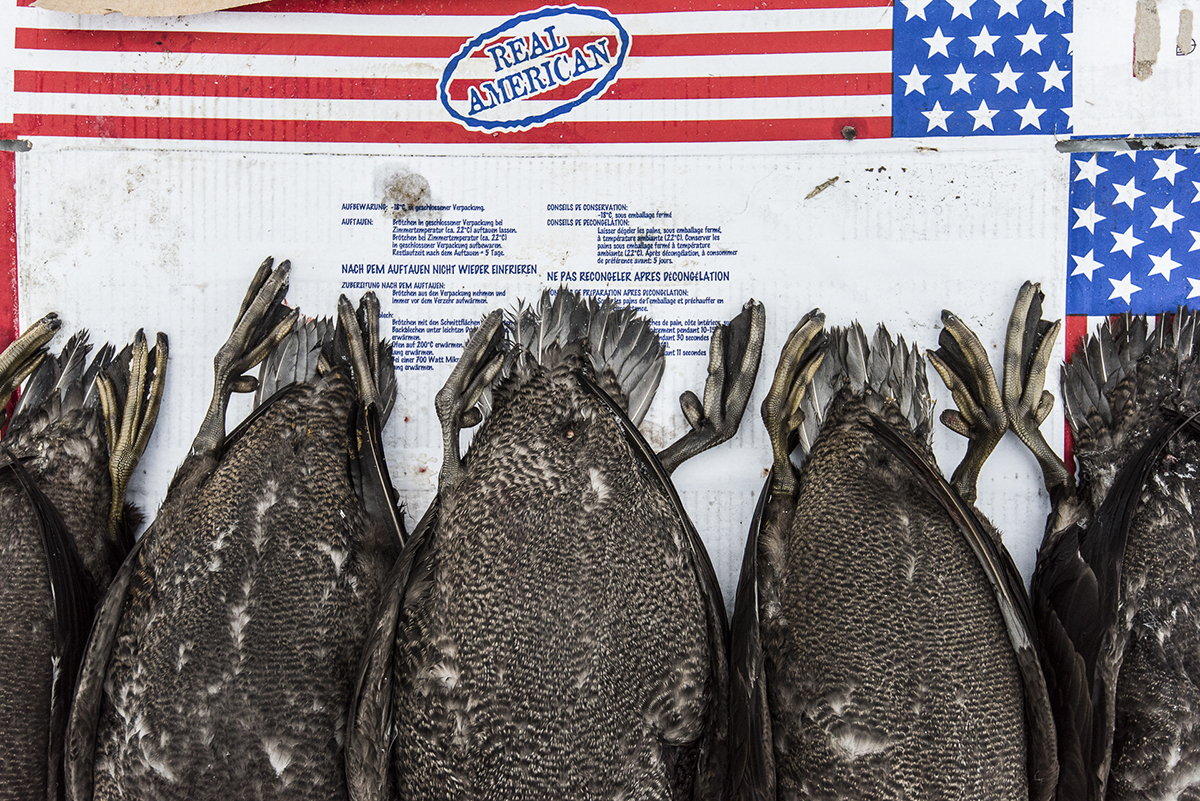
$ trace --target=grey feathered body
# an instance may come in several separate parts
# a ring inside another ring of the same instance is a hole
[[[1137,494],[1121,566],[1116,625],[1112,649],[1098,669],[1117,672],[1115,693],[1099,700],[1111,709],[1114,721],[1111,765],[1106,793],[1107,799],[1200,799],[1200,546],[1196,545],[1200,521],[1200,444],[1194,434],[1186,431],[1169,439]],[[1073,416],[1081,477],[1080,493],[1093,510],[1098,508],[1113,487],[1118,469],[1152,434],[1170,423],[1165,410],[1178,408],[1189,415],[1200,409],[1200,368],[1193,357],[1180,360],[1170,345],[1153,350],[1107,393],[1109,422],[1099,414]]]
[[[0,478],[0,752],[0,801],[47,799],[48,766],[54,647],[54,606],[41,527],[27,495],[10,471]],[[64,412],[48,403],[46,408],[31,411],[5,436],[4,445],[18,458],[28,457],[23,464],[35,483],[60,512],[88,572],[91,595],[108,584],[119,561],[106,535],[111,491],[104,421],[98,406],[75,406]]]
[[[1021,684],[1012,648],[988,583],[968,545],[945,510],[864,426],[869,405],[934,460],[924,439],[913,436],[906,420],[889,400],[843,391],[832,403],[820,433],[800,471],[797,499],[775,499],[759,542],[761,627],[772,723],[779,798],[1028,799]]]
[[[141,546],[108,669],[96,743],[96,798],[338,798],[346,795],[342,755],[348,705],[360,650],[381,580],[397,553],[394,536],[369,523],[351,481],[347,458],[356,394],[348,369],[339,367],[310,383],[299,384],[272,400],[242,433],[232,435],[214,472],[194,491],[169,499]]]
[[[714,701],[710,635],[689,544],[669,497],[641,464],[614,417],[579,383],[576,360],[565,358],[549,367],[531,361],[508,378],[495,393],[492,412],[472,441],[461,483],[440,497],[439,524],[417,557],[400,614],[395,661],[393,795],[404,799],[690,799],[703,736]]]

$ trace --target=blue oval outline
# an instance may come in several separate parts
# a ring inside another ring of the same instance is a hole
[[[496,129],[515,130],[525,130],[545,123],[598,96],[613,82],[630,49],[631,37],[616,17],[604,9],[595,7],[581,7],[573,4],[569,6],[544,6],[534,11],[523,13],[511,18],[501,25],[468,41],[448,63],[439,82],[438,89],[439,100],[449,114],[469,129],[492,130]],[[460,63],[486,41],[504,33],[527,21],[560,15],[590,16],[612,24],[616,30],[621,44],[615,62],[603,76],[580,96],[541,115],[534,115],[515,120],[481,120],[460,114],[450,105],[448,89],[452,74]]]

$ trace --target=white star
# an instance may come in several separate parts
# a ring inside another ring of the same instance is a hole
[[[914,91],[924,95],[925,93],[923,87],[925,81],[932,76],[920,74],[915,64],[909,75],[904,75],[900,76],[906,85],[905,96]]]
[[[1004,68],[1000,73],[992,73],[992,75],[998,82],[997,94],[1006,89],[1018,92],[1016,81],[1025,73],[1019,72],[1014,72],[1007,61]]]
[[[1173,211],[1173,199],[1164,208],[1150,207],[1155,216],[1155,220],[1149,227],[1164,227],[1170,233],[1172,233],[1173,223],[1178,220],[1183,219],[1184,216]]]
[[[1189,278],[1187,279],[1191,285],[1191,291],[1187,297],[1187,299],[1200,296],[1200,280]]]
[[[999,110],[988,109],[985,99],[976,110],[967,109],[967,113],[975,119],[973,131],[985,126],[994,131],[992,119]]]
[[[1107,168],[1097,165],[1098,154],[1093,154],[1093,157],[1087,161],[1077,161],[1078,171],[1074,181],[1087,180],[1095,187],[1096,177],[1102,173],[1107,172]]]
[[[989,34],[985,24],[977,36],[968,36],[967,38],[975,44],[974,56],[978,56],[984,52],[994,56],[993,44],[1001,37]]]
[[[932,37],[923,37],[923,41],[927,43],[930,49],[928,57],[932,58],[935,53],[939,53],[944,56],[948,57],[947,46],[955,37],[947,37],[943,35],[939,26]]]
[[[1067,120],[1067,126],[1071,128],[1072,124],[1073,106],[1067,106],[1060,109],[1065,116]]]
[[[933,0],[901,0],[907,11],[906,21],[916,17],[926,20],[925,13],[926,6]]]
[[[1034,107],[1032,100],[1028,100],[1026,108],[1022,109],[1013,109],[1021,118],[1021,122],[1020,129],[1031,125],[1040,131],[1040,116],[1045,113],[1045,109],[1038,109]]]
[[[1076,263],[1076,268],[1071,274],[1072,276],[1082,274],[1091,282],[1094,272],[1104,266],[1093,258],[1094,250],[1089,250],[1085,257],[1071,255]]]
[[[1039,71],[1038,74],[1044,79],[1045,83],[1043,92],[1048,91],[1052,87],[1065,91],[1063,80],[1064,77],[1070,74],[1070,71],[1064,71],[1059,69],[1053,60],[1048,70],[1044,71]]]
[[[1192,234],[1194,241],[1192,245],[1189,249],[1189,252],[1200,250],[1200,232],[1192,231],[1188,232]]]
[[[1122,155],[1128,157],[1131,162],[1135,162],[1138,151],[1131,148],[1126,145],[1126,149],[1114,151],[1117,155]],[[1132,139],[1135,137],[1131,134],[1125,137],[1127,139]]]
[[[1010,14],[1016,18],[1019,18],[1017,7],[1022,0],[996,0],[999,8],[998,18],[1003,18],[1006,14]]]
[[[1191,202],[1194,203],[1200,202],[1200,181],[1192,181],[1196,194]]]
[[[1143,240],[1138,239],[1132,232],[1133,227],[1132,225],[1123,233],[1111,232],[1114,239],[1115,243],[1110,253],[1120,250],[1126,253],[1127,256],[1132,257],[1132,250],[1138,245],[1143,243]]]
[[[1118,203],[1125,203],[1132,211],[1137,198],[1146,195],[1135,187],[1135,180],[1132,176],[1127,183],[1122,185],[1113,183],[1113,185],[1117,192],[1117,195],[1113,202],[1114,207]]]
[[[1187,168],[1176,163],[1176,154],[1173,152],[1167,159],[1153,159],[1158,168],[1154,179],[1165,178],[1173,185],[1175,175]]]
[[[1067,55],[1073,55],[1073,32],[1066,33],[1060,33],[1061,36],[1066,40],[1067,44]]]
[[[971,8],[976,0],[946,0],[953,7],[952,20],[961,15],[971,20]]]
[[[1181,263],[1174,261],[1171,256],[1171,251],[1169,247],[1164,254],[1160,256],[1149,255],[1154,267],[1150,270],[1149,275],[1163,275],[1169,283],[1171,271],[1182,266]]]
[[[970,82],[977,75],[965,72],[963,65],[960,63],[956,72],[945,76],[951,82],[952,86],[950,93],[951,94],[961,90],[971,95]]]
[[[1095,224],[1107,218],[1096,213],[1095,208],[1094,202],[1086,208],[1082,209],[1072,209],[1077,215],[1077,220],[1071,229],[1076,229],[1082,227],[1086,227],[1090,233],[1094,234],[1094,228]]]
[[[931,131],[935,128],[939,127],[944,130],[948,131],[945,121],[954,112],[943,110],[940,105],[940,101],[937,101],[931,111],[927,112],[921,112],[929,121],[927,132]]]
[[[1119,297],[1123,299],[1127,305],[1131,305],[1131,295],[1142,289],[1134,285],[1131,281],[1131,273],[1127,273],[1125,277],[1119,281],[1114,279],[1108,279],[1113,286],[1113,291],[1109,298],[1109,300]]]
[[[1041,55],[1040,42],[1047,36],[1036,33],[1031,23],[1025,34],[1014,35],[1022,44],[1021,56],[1027,52],[1032,51]]]
[[[1044,17],[1049,17],[1052,13],[1056,13],[1065,18],[1064,4],[1066,0],[1043,0],[1044,4],[1046,8]]]

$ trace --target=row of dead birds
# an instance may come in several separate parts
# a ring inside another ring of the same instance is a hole
[[[968,440],[966,456],[948,483],[931,455],[932,409],[921,356],[880,329],[870,343],[858,326],[825,332],[821,313],[809,312],[790,334],[762,409],[774,463],[753,518],[730,631],[710,561],[669,480],[675,466],[736,432],[758,370],[766,319],[756,302],[714,332],[703,400],[689,392],[680,399],[691,430],[657,455],[637,431],[663,372],[663,346],[634,311],[559,290],[534,307],[484,317],[435,402],[446,447],[437,498],[410,534],[404,530],[379,437],[397,393],[389,344],[378,341],[379,304],[368,294],[356,311],[343,296],[335,321],[303,321],[283,304],[289,268],[266,261],[254,278],[228,341],[216,355],[213,402],[154,522],[135,544],[123,492],[154,425],[166,367],[166,338],[87,359],[86,334],[74,336],[58,358],[45,353],[58,319],[41,319],[0,357],[0,393],[25,385],[0,448],[0,615],[0,799],[228,798],[886,798],[1067,799],[1195,797],[1200,779],[1197,598],[1197,328],[1191,312],[1165,316],[1152,334],[1144,317],[1103,326],[1064,370],[1063,383],[1082,476],[1079,485],[1038,432],[1054,400],[1042,386],[1058,326],[1042,320],[1039,288],[1022,287],[1009,326],[1001,388],[974,333],[947,311],[939,348],[928,355],[959,405],[941,420]],[[998,535],[972,503],[980,466],[1010,428],[1039,460],[1054,505],[1029,597]],[[257,409],[229,434],[224,419],[231,391],[258,391]],[[484,421],[466,456],[459,456],[459,431]]]

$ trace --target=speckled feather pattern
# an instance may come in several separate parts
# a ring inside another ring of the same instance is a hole
[[[347,369],[339,369],[276,400],[225,452],[216,470],[194,494],[171,500],[146,535],[119,628],[107,677],[96,747],[96,798],[338,798],[346,795],[342,757],[347,709],[361,645],[383,576],[396,553],[386,533],[369,525],[348,477],[347,456],[355,392]]]
[[[1113,699],[1116,718],[1107,799],[1200,799],[1200,548],[1197,544],[1200,506],[1200,443],[1186,434],[1170,439],[1145,484],[1132,521],[1125,550],[1115,637],[1120,670]],[[1146,440],[1150,433],[1166,423],[1163,407],[1195,411],[1200,368],[1193,360],[1177,369],[1174,349],[1153,351],[1117,388],[1110,400],[1115,422],[1111,429],[1093,418],[1090,426],[1080,426],[1081,493],[1092,499],[1094,509],[1108,492],[1120,463]]]
[[[759,544],[760,620],[773,731],[778,799],[1028,799],[1025,731],[1021,683],[1013,650],[991,590],[973,553],[942,507],[863,425],[869,406],[928,453],[928,444],[914,437],[895,405],[870,392],[866,398],[843,391],[832,403],[820,435],[800,470],[798,496],[772,500]]]
[[[50,721],[54,610],[47,568],[47,559],[40,527],[25,493],[13,476],[0,478],[0,520],[5,528],[0,535],[0,661],[0,781],[0,801],[46,799],[47,749]],[[10,431],[4,443],[17,457],[33,457],[24,463],[32,478],[60,511],[96,587],[106,586],[114,570],[106,535],[111,489],[103,418],[97,407],[74,408],[60,417],[33,410],[20,429]]]
[[[416,562],[399,621],[394,711],[397,733],[392,759],[394,796],[407,799],[690,799],[700,740],[713,694],[706,619],[683,530],[665,494],[644,473],[613,417],[580,385],[567,358],[549,370],[536,364],[506,380],[497,393],[494,411],[474,437],[462,482],[442,497],[441,523]]]

